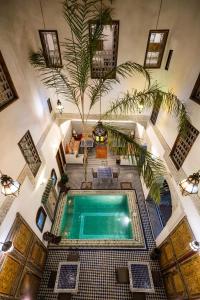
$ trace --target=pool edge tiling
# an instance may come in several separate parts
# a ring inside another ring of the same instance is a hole
[[[141,223],[139,211],[136,199],[136,195],[134,190],[71,190],[69,193],[70,196],[77,195],[96,195],[94,194],[103,195],[120,195],[124,194],[127,195],[128,204],[130,217],[132,226],[132,230],[135,234],[133,239],[122,240],[112,239],[104,239],[100,240],[90,239],[92,240],[86,239],[70,239],[62,238],[61,242],[59,243],[59,247],[101,247],[114,247],[141,248],[145,249],[145,241],[144,237],[143,230]],[[52,232],[57,235],[61,234],[60,233],[60,226],[64,209],[66,202],[66,196],[63,196],[60,200],[57,211],[53,228]]]

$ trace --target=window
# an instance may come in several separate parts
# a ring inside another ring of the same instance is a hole
[[[170,30],[150,30],[148,40],[146,52],[145,56],[144,67],[147,68],[160,68],[165,47],[169,31]]]
[[[200,73],[199,75],[196,82],[194,87],[190,98],[199,104],[200,104]]]
[[[161,102],[160,102],[155,105],[153,107],[152,113],[150,119],[154,126],[155,124],[160,110]]]
[[[37,173],[41,165],[41,161],[39,155],[35,146],[33,140],[31,136],[30,131],[27,131],[18,144],[23,155],[33,175],[36,176]]]
[[[177,138],[170,154],[170,156],[175,165],[178,170],[180,169],[190,150],[196,139],[199,133],[199,131],[189,123],[188,124],[188,130],[185,137],[183,137],[179,134]]]
[[[49,108],[49,112],[51,115],[52,109],[52,105],[49,97],[47,100],[48,110]]]
[[[39,30],[40,37],[46,64],[47,67],[62,67],[62,62],[60,48],[59,43],[57,30]]]
[[[116,68],[117,64],[118,43],[119,29],[119,21],[112,21],[112,24],[104,25],[103,26],[102,38],[97,41],[95,54],[93,55],[91,63],[91,78],[102,78],[106,76],[111,71]],[[96,28],[96,23],[94,22],[90,22],[89,27],[90,32],[90,36],[92,39],[92,35],[93,35]],[[115,78],[116,76],[115,72],[114,71],[110,77],[108,78]]]
[[[9,73],[2,55],[0,51],[0,111],[3,110],[3,109],[14,101],[18,99],[18,97],[16,91]]]
[[[40,231],[42,232],[44,227],[47,215],[43,207],[41,206],[38,210],[36,217],[36,224]]]

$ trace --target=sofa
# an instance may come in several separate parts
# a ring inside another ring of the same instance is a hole
[[[65,149],[65,153],[66,163],[69,164],[83,164],[83,154],[79,154],[80,141],[79,140],[75,140],[73,136],[70,141],[66,146]]]

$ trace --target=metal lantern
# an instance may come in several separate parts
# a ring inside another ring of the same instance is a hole
[[[179,185],[182,193],[182,195],[186,196],[190,194],[197,194],[198,192],[198,188],[200,177],[200,173],[198,170],[198,172],[191,175],[186,179],[182,180]]]
[[[16,197],[16,193],[19,192],[20,187],[20,183],[18,181],[14,180],[10,177],[6,175],[4,175],[2,174],[0,178],[1,186],[2,186],[1,189],[2,194],[4,194],[6,196],[11,195],[15,195]]]
[[[195,240],[189,243],[190,247],[193,251],[199,251],[200,249],[200,243],[197,241]]]
[[[107,141],[108,136],[107,135],[107,131],[104,127],[101,121],[98,121],[98,122],[96,126],[93,131],[93,138],[96,144],[105,144]]]
[[[58,110],[61,115],[62,113],[64,109],[64,108],[60,100],[58,98],[57,103],[57,110]]]
[[[1,241],[0,244],[2,244],[2,246],[1,251],[6,252],[11,252],[13,249],[14,248],[13,245],[12,241],[7,241],[3,243]]]

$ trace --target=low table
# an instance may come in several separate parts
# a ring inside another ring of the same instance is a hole
[[[98,179],[111,179],[112,181],[113,176],[111,167],[105,167],[101,166],[103,167],[98,167],[97,171],[97,175]]]
[[[144,262],[130,261],[128,263],[129,274],[130,284],[130,288],[131,292],[150,293],[155,293],[153,281],[150,267],[149,263]]]
[[[54,292],[57,293],[77,293],[78,291],[78,285],[80,269],[80,262],[60,262],[58,268],[55,284],[54,288]]]

